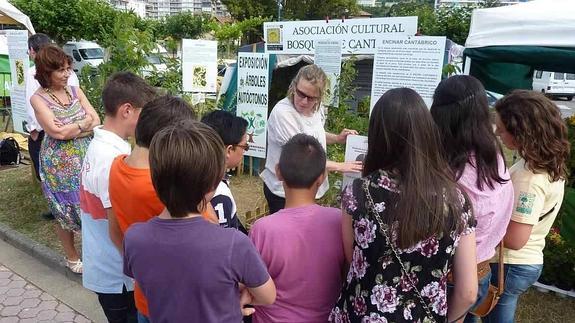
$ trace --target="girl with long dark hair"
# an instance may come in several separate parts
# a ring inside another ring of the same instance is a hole
[[[495,248],[502,239],[510,219],[513,205],[513,187],[502,155],[502,151],[493,129],[484,87],[478,80],[471,76],[457,75],[444,80],[438,85],[434,95],[431,113],[440,131],[447,160],[459,184],[469,196],[477,224],[476,230],[478,277],[479,282],[477,304],[479,304],[487,294],[491,277],[490,261],[495,254]],[[465,322],[474,322],[477,318],[470,313],[466,318]]]
[[[368,138],[368,150],[363,169],[363,176],[345,189],[342,202],[344,216],[342,227],[345,254],[350,267],[342,293],[329,318],[335,322],[403,322],[426,321],[435,322],[452,321],[462,317],[475,300],[477,291],[474,221],[464,195],[458,190],[449,166],[443,157],[439,133],[430,113],[419,95],[411,89],[400,88],[387,91],[377,102],[371,114]],[[453,298],[448,301],[446,296],[447,274],[451,268],[456,284]]]

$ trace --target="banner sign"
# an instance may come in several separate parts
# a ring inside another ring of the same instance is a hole
[[[26,89],[26,75],[28,75],[29,61],[27,40],[28,40],[28,30],[7,30],[6,32],[11,76],[12,83],[11,84],[10,93],[13,127],[14,131],[21,133],[27,133]]]
[[[381,44],[381,40],[401,36],[414,36],[417,31],[417,16],[412,17],[398,17],[355,19],[350,19],[343,21],[339,19],[330,20],[292,21],[268,22],[264,23],[264,36],[266,52],[272,54],[314,54],[316,41],[328,39],[341,42],[342,54],[375,54],[376,48]]]
[[[215,93],[217,89],[217,41],[184,39],[182,41],[182,71],[183,91],[190,92],[206,92]]]
[[[342,60],[340,43],[338,41],[328,40],[318,40],[315,44],[315,50],[314,63],[322,69],[326,74],[327,78],[327,82],[323,96],[323,106],[338,106],[339,102],[339,78],[341,70],[341,64]]]
[[[248,124],[247,130],[249,150],[244,155],[260,158],[266,158],[266,149],[267,139],[266,132],[268,105],[268,92],[269,56],[265,53],[260,53],[238,52],[237,69],[238,84],[237,93],[237,115],[247,120]]]
[[[431,105],[434,91],[441,80],[442,70],[444,61],[446,37],[417,36],[413,37],[384,40],[384,44],[378,48],[377,52],[374,57],[370,110],[383,94],[388,90],[393,88],[404,87],[410,88],[418,92],[429,108]]]

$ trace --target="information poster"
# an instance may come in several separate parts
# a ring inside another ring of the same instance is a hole
[[[444,37],[437,37],[420,36],[416,37],[410,37],[384,40],[383,45],[378,48],[374,58],[373,71],[373,77],[371,95],[371,110],[380,97],[389,89],[400,87],[405,87],[410,88],[418,92],[424,100],[428,107],[431,106],[433,94],[441,79],[446,38]]]
[[[362,161],[363,162],[367,153],[368,145],[368,136],[352,135],[348,135],[346,141],[345,162]],[[346,187],[353,182],[354,179],[361,177],[361,173],[344,173],[343,180],[342,191]]]
[[[182,65],[183,91],[192,92],[210,92],[215,93],[217,89],[217,41],[201,40],[183,39],[182,44]]]
[[[387,39],[391,37],[414,36],[417,31],[417,16],[411,17],[396,17],[353,19],[343,20],[339,19],[327,20],[264,22],[264,39],[266,44],[265,49],[268,54],[314,54],[316,41],[328,39],[340,42],[342,54],[374,54],[382,39]]]
[[[267,141],[266,130],[268,106],[268,91],[269,59],[268,54],[264,53],[250,53],[238,52],[237,71],[238,83],[237,94],[237,115],[247,120],[248,124],[247,130],[249,150],[244,155],[261,158],[266,158],[266,147]]]
[[[342,59],[340,42],[332,40],[318,40],[316,43],[315,50],[314,63],[320,67],[327,74],[327,82],[325,92],[323,96],[323,106],[338,106],[339,102],[339,78],[341,70],[341,63]]]
[[[29,66],[29,57],[27,53],[28,47],[27,43],[28,35],[28,30],[6,30],[9,59],[11,74],[11,84],[10,93],[12,117],[14,131],[21,133],[27,133],[26,122],[27,124],[26,99],[26,86],[25,81]]]

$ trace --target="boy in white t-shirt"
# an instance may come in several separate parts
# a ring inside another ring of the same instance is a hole
[[[202,118],[202,122],[215,130],[219,135],[223,142],[225,147],[226,163],[226,169],[231,169],[237,167],[243,158],[244,152],[249,150],[248,137],[246,133],[248,124],[246,120],[242,118],[225,111],[217,110],[208,114]],[[237,208],[229,186],[229,175],[226,174],[218,186],[213,198],[211,199],[211,203],[218,216],[220,226],[235,228],[246,234],[248,233],[240,221],[237,215]]]
[[[112,212],[108,189],[110,166],[117,155],[130,153],[132,146],[125,140],[134,134],[136,124],[142,107],[156,96],[155,90],[139,77],[129,72],[121,72],[113,75],[107,82],[102,92],[102,96],[105,112],[105,118],[102,126],[94,128],[94,137],[89,146],[84,159],[81,175],[80,198],[82,229],[83,286],[96,293],[103,310],[109,322],[136,322],[136,314],[133,295],[133,280],[123,274],[123,264],[122,257],[110,238],[108,228],[108,217]]]

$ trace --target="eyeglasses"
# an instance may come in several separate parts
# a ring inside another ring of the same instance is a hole
[[[242,148],[245,151],[249,151],[250,146],[247,144],[243,145],[239,144],[238,144],[234,145],[234,146]]]
[[[311,102],[316,102],[319,98],[320,97],[316,97],[310,96],[304,93],[296,87],[295,89],[295,93],[303,100],[304,99],[306,99]]]

